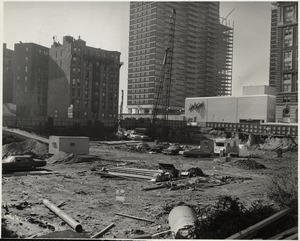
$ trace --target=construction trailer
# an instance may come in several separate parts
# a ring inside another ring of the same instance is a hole
[[[218,139],[214,139],[214,154],[218,154],[219,155],[224,156],[229,153],[234,153],[239,154],[239,148],[240,140],[238,139],[216,138]]]
[[[80,154],[84,154],[88,155],[89,153],[89,138],[87,137],[67,136],[50,136],[49,139],[49,154],[55,154],[61,151],[68,153]]]

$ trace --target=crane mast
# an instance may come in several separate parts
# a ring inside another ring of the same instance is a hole
[[[162,114],[163,127],[164,135],[168,135],[168,115],[170,107],[170,95],[172,75],[173,55],[174,47],[175,25],[176,17],[176,13],[175,9],[173,9],[169,24],[168,43],[163,60],[160,75],[158,81],[158,83],[156,87],[154,105],[152,113],[152,123],[155,124],[156,120],[158,114]]]

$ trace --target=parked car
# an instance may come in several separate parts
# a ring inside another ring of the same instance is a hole
[[[213,154],[211,152],[202,150],[199,148],[193,148],[195,149],[188,150],[183,152],[183,156],[188,157],[209,157]]]
[[[167,143],[159,143],[151,147],[151,151],[154,152],[161,153],[163,149],[167,149],[170,145]]]
[[[42,160],[36,159],[31,158],[31,156],[25,155],[23,156],[10,156],[3,160],[2,161],[2,171],[4,172],[23,171],[35,170],[37,167],[41,167],[46,166],[46,161]]]
[[[178,152],[182,150],[182,149],[180,145],[178,144],[172,144],[172,145],[167,148],[168,149],[163,149],[162,153],[163,153],[167,155],[176,155],[180,153]]]

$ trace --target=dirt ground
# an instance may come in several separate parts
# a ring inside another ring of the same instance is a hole
[[[161,154],[137,153],[120,150],[114,147],[96,142],[90,142],[90,158],[80,158],[75,161],[56,163],[53,159],[49,159],[46,169],[56,172],[49,175],[20,176],[2,177],[2,207],[2,215],[5,219],[8,229],[12,231],[20,238],[27,238],[33,235],[39,236],[58,231],[70,229],[70,227],[48,209],[42,202],[45,198],[50,200],[56,205],[65,202],[61,209],[67,214],[82,224],[84,237],[90,237],[110,224],[115,223],[114,227],[104,235],[104,238],[127,238],[146,233],[156,233],[169,229],[168,216],[171,207],[183,202],[189,205],[208,205],[214,203],[220,196],[227,195],[238,197],[242,202],[249,203],[255,200],[261,200],[269,204],[268,193],[268,187],[272,177],[278,173],[286,173],[291,170],[297,172],[297,152],[287,152],[283,154],[283,158],[277,158],[276,152],[268,151],[255,152],[260,156],[251,159],[260,164],[264,165],[267,169],[251,168],[239,164],[238,159],[234,158],[226,162],[224,158],[187,158],[180,155],[174,156],[169,156]],[[158,169],[158,163],[169,163],[174,165],[177,169],[186,170],[192,167],[199,167],[210,177],[232,177],[226,185],[207,185],[200,183],[193,188],[178,190],[161,189],[149,191],[141,191],[146,187],[155,186],[156,184],[147,180],[137,179],[111,178],[101,177],[99,173],[103,167],[118,166],[153,169]],[[115,213],[121,213],[153,220],[153,223],[131,219],[115,215]],[[125,190],[125,202],[116,201],[116,190]]]

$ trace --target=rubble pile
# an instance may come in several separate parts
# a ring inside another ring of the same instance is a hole
[[[298,142],[298,138],[292,138],[294,139],[288,138],[284,138],[268,137],[263,144],[260,144],[260,149],[269,150],[274,150],[278,148],[282,148],[284,150],[290,150],[295,148],[296,147],[297,147]]]
[[[249,170],[262,169],[266,169],[266,165],[265,167],[264,165],[259,163],[252,159],[248,158],[249,159],[239,159],[232,162],[232,164],[238,167]]]
[[[5,157],[11,155],[24,155],[28,154],[38,156],[48,155],[48,145],[41,143],[35,140],[29,139],[21,142],[15,142],[8,144],[4,145],[2,148],[2,157]]]
[[[132,152],[143,153],[147,153],[151,148],[147,143],[141,142],[136,145],[130,146],[126,145],[114,146],[114,149],[125,151]]]

